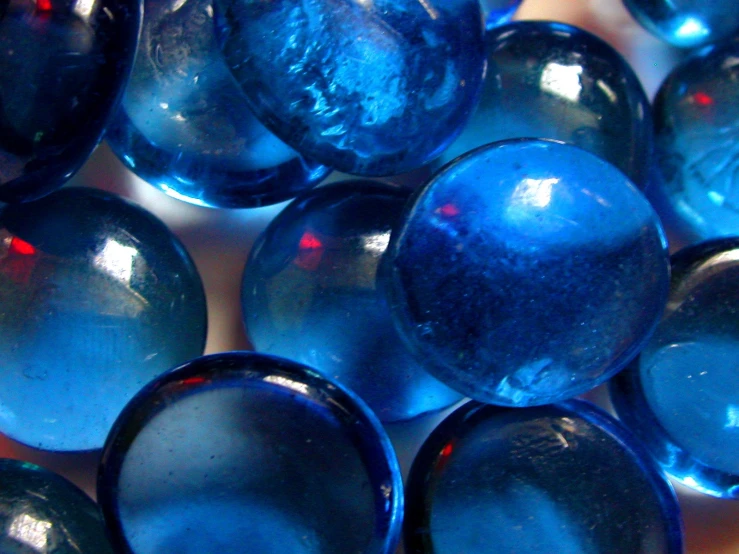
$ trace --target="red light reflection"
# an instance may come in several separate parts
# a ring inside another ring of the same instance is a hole
[[[23,240],[18,237],[12,237],[10,242],[9,249],[12,253],[23,255],[34,255],[37,251],[35,247],[29,243]]]
[[[460,214],[460,210],[455,204],[451,203],[445,203],[434,211],[442,216],[447,218],[451,218],[455,217]]]
[[[325,246],[322,240],[315,234],[309,230],[306,230],[301,237],[298,244],[298,250],[297,255],[294,261],[295,265],[306,271],[315,271],[320,264],[325,250]]]
[[[714,104],[714,99],[709,95],[703,92],[696,92],[692,97],[693,101],[698,105],[704,107],[710,106]]]
[[[36,9],[39,11],[47,12],[48,11],[52,11],[53,7],[51,1],[52,0],[36,0]]]

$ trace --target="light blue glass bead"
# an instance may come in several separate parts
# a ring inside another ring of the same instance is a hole
[[[352,394],[306,367],[284,359],[247,352],[201,357],[152,382],[135,397],[118,419],[105,446],[98,483],[98,497],[114,545],[122,552],[137,554],[257,553],[261,554],[356,553],[394,554],[399,539],[403,510],[403,489],[399,468],[389,440],[373,414]]]
[[[421,189],[407,209],[402,227],[393,236],[388,252],[387,285],[396,324],[415,354],[438,379],[464,394],[480,401],[513,406],[524,406],[558,401],[590,390],[625,366],[647,340],[663,311],[668,289],[669,268],[666,244],[658,218],[642,194],[613,166],[582,149],[552,141],[514,140],[481,147],[448,166]]]
[[[507,409],[470,402],[452,414],[429,436],[415,459],[408,480],[404,541],[407,554],[459,553],[594,554],[683,554],[679,508],[673,490],[648,453],[630,433],[609,416],[584,402],[571,401],[562,404],[522,409]]]
[[[311,0],[304,2],[264,2],[260,0],[215,0],[216,11],[222,16],[225,59],[258,117],[275,134],[303,154],[346,173],[365,175],[389,175],[410,171],[433,159],[457,135],[475,104],[484,73],[482,13],[478,0]]]
[[[2,529],[0,536],[0,551],[4,554],[112,554],[112,549],[106,535],[102,519],[95,503],[83,492],[67,480],[42,468],[29,463],[3,458],[0,462],[0,525]]]
[[[574,144],[599,156],[619,168],[642,190],[649,182],[649,167],[652,162],[653,134],[650,104],[636,75],[628,64],[615,49],[601,39],[587,32],[565,24],[539,21],[519,21],[486,32],[487,71],[480,103],[461,135],[438,159],[439,166],[477,147],[496,141],[515,138],[550,138]]]
[[[0,420],[0,432],[34,448],[59,451],[81,451],[101,448],[114,420],[130,398],[150,379],[178,364],[201,354],[205,344],[206,312],[204,293],[197,271],[181,244],[161,222],[144,210],[110,194],[92,189],[65,188],[32,203],[7,206],[0,214]]]
[[[611,382],[611,397],[619,416],[647,446],[664,469],[683,484],[708,494],[721,497],[739,498],[739,247],[739,238],[726,238],[707,242],[679,251],[672,259],[672,286],[666,312],[650,341],[635,362]]]
[[[131,69],[141,23],[141,0],[3,0],[0,4],[0,202],[22,202],[38,198],[62,186],[84,163],[100,140],[121,96]]]
[[[739,31],[739,11],[736,0],[624,0],[624,5],[638,22],[657,37],[677,47],[695,47],[722,40]]]
[[[515,12],[521,4],[522,0],[481,0],[481,3],[486,23],[486,28],[490,29],[508,22],[513,16]]]
[[[679,237],[688,242],[695,242],[720,236],[739,235],[739,38],[718,45],[707,47],[686,60],[673,71],[662,84],[655,100],[655,121],[659,183],[649,194],[668,228],[673,228]]]
[[[323,187],[304,193],[275,218],[255,244],[245,270],[242,293],[244,322],[249,336],[257,350],[297,360],[340,382],[358,394],[384,422],[407,419],[425,412],[442,409],[461,399],[460,395],[430,376],[405,347],[393,326],[389,308],[377,285],[377,270],[389,241],[392,228],[398,223],[410,191],[367,181],[351,181]]]
[[[227,208],[253,207],[283,201],[312,186],[328,174],[329,170],[317,163],[304,159],[264,128],[252,113],[226,65],[216,39],[211,0],[147,0],[141,41],[130,80],[121,107],[106,136],[113,150],[127,166],[145,180],[173,197],[200,205]]]

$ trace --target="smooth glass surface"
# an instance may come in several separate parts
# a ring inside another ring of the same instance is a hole
[[[98,498],[118,551],[140,554],[171,552],[184,554],[257,552],[261,554],[345,553],[392,554],[398,542],[403,509],[402,480],[390,442],[376,419],[355,396],[304,366],[283,359],[247,352],[218,354],[197,359],[149,384],[126,408],[107,441],[98,482]]]
[[[487,29],[491,29],[507,22],[512,18],[515,12],[521,4],[522,0],[481,0],[482,7]]]
[[[462,133],[439,159],[437,165],[441,165],[477,147],[496,141],[515,138],[549,138],[571,143],[597,155],[619,168],[642,190],[647,186],[653,146],[651,108],[638,78],[629,65],[614,48],[595,35],[567,24],[538,21],[519,21],[490,30],[485,35],[487,63],[485,82],[479,105]]]
[[[703,49],[687,59],[673,70],[662,84],[655,100],[655,122],[658,166],[661,183],[650,194],[662,217],[689,243],[721,236],[739,235],[739,36],[736,39]]]
[[[636,20],[657,37],[675,46],[688,48],[704,45],[722,40],[739,31],[739,11],[736,0],[624,0],[624,4]]]
[[[401,420],[446,407],[461,399],[461,395],[437,381],[413,357],[399,337],[392,323],[389,307],[377,284],[377,271],[388,244],[392,228],[400,223],[400,217],[409,194],[408,190],[366,181],[351,181],[319,188],[301,195],[275,219],[256,242],[245,270],[242,294],[244,320],[247,332],[257,350],[297,360],[342,383],[358,394],[384,422]]]
[[[84,162],[98,143],[122,92],[131,67],[139,31],[141,6],[139,0],[37,0],[5,0],[0,11],[0,202],[20,202],[40,197],[60,187]]]
[[[484,73],[482,13],[478,0],[310,0],[303,2],[265,2],[258,0],[215,0],[216,12],[221,15],[224,50],[228,64],[259,119],[283,140],[304,154],[345,173],[365,175],[389,175],[410,171],[433,159],[458,133],[475,104]]]
[[[507,409],[470,402],[449,416],[427,439],[414,462],[408,481],[406,519],[404,535],[407,554],[449,553],[606,554],[682,554],[682,534],[678,503],[670,486],[642,446],[614,420],[588,403],[571,401],[563,404],[521,409]]]
[[[206,329],[206,305],[201,281],[187,253],[163,223],[144,210],[110,194],[92,189],[66,188],[32,203],[7,206],[0,215],[0,432],[32,447],[50,450],[77,451],[101,448],[114,420],[130,398],[149,380],[174,366],[203,353]]]
[[[112,554],[112,549],[108,541],[101,516],[94,502],[73,484],[59,476],[33,464],[9,459],[1,459],[0,467],[0,550],[5,554]]]
[[[233,80],[216,40],[212,0],[146,0],[142,38],[121,108],[106,135],[109,144],[125,164],[142,178],[175,198],[204,206],[231,208],[254,207],[283,201],[312,186],[326,176],[329,170],[317,163],[305,160],[263,127],[251,112],[239,87]]]
[[[397,326],[417,356],[443,382],[477,400],[504,405],[521,406],[554,402],[585,392],[620,370],[633,358],[650,335],[663,310],[667,295],[669,269],[666,245],[658,218],[642,194],[614,167],[582,149],[551,141],[521,140],[493,144],[470,153],[435,176],[410,203],[400,231],[393,234],[389,254],[387,285]]]
[[[642,439],[665,470],[685,485],[715,496],[739,498],[739,329],[737,284],[739,280],[739,238],[728,238],[707,242],[684,250],[673,256],[672,286],[666,312],[654,335],[635,362],[611,384],[611,397],[620,417]]]

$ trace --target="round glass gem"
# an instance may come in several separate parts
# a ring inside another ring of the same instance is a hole
[[[652,338],[635,361],[610,384],[611,398],[619,416],[647,446],[665,471],[685,485],[713,496],[739,498],[739,316],[739,238],[734,237],[705,242],[678,252],[672,259],[672,286],[666,311]]]
[[[561,404],[521,409],[502,408],[470,402],[453,413],[426,440],[413,463],[408,480],[404,541],[407,554],[424,554],[458,552],[482,554],[515,553],[540,554],[602,554],[682,554],[682,530],[679,507],[672,488],[644,448],[618,422],[586,402],[570,401]]]
[[[651,107],[637,76],[620,54],[610,45],[590,33],[566,24],[540,21],[519,21],[488,30],[485,36],[487,71],[480,102],[462,133],[438,160],[439,166],[475,148],[496,141],[517,138],[546,138],[559,140],[576,145],[597,155],[613,164],[628,176],[636,186],[643,190],[649,181],[653,142]]]
[[[402,482],[394,452],[379,422],[356,396],[305,366],[283,359],[246,351],[200,357],[157,379],[140,392],[122,413],[106,443],[98,483],[98,498],[115,545],[120,551],[142,554],[218,552],[232,554],[248,551],[262,554],[295,553],[362,553],[393,554],[399,540],[403,509]]]
[[[396,324],[420,361],[442,381],[469,397],[496,404],[522,406],[554,402],[585,392],[609,378],[633,358],[650,335],[664,309],[669,282],[667,246],[659,220],[646,199],[616,168],[584,150],[555,141],[517,140],[484,146],[459,159],[429,181],[408,206],[401,229],[393,234],[388,254],[386,283]]]
[[[65,188],[34,202],[7,206],[0,213],[0,419],[0,432],[34,448],[59,451],[81,451],[101,448],[114,420],[130,398],[151,379],[174,366],[203,353],[206,330],[206,305],[200,278],[184,248],[163,223],[144,210],[110,194],[93,189]]]
[[[410,190],[366,181],[352,181],[318,188],[303,194],[279,214],[256,242],[245,269],[242,293],[244,322],[249,336],[257,350],[297,360],[340,382],[358,394],[374,411],[382,421],[393,421],[411,418],[425,412],[442,409],[461,399],[461,395],[436,380],[413,357],[394,329],[388,304],[377,285],[377,272],[389,241],[392,228],[398,225]]]
[[[722,40],[739,31],[739,11],[735,0],[622,0],[625,6],[636,20],[655,36],[677,47],[691,48],[704,45]]]
[[[100,140],[106,125],[119,100],[130,71],[140,28],[141,6],[139,0],[35,0],[5,0],[0,10],[0,202],[19,202],[35,199],[60,187],[86,160]]]
[[[410,171],[433,159],[455,138],[476,103],[484,72],[482,12],[478,0],[311,0],[304,2],[265,2],[258,0],[215,0],[216,11],[220,16],[226,60],[259,119],[279,137],[301,153],[345,173],[365,175],[389,175]]]
[[[255,207],[283,201],[312,186],[328,174],[329,170],[317,163],[304,159],[268,131],[256,118],[248,107],[239,86],[234,82],[216,40],[212,1],[206,0],[145,0],[142,38],[122,104],[106,134],[107,140],[120,159],[139,176],[171,196],[198,205],[227,208]]]
[[[0,535],[0,550],[5,554],[112,554],[112,549],[106,535],[105,528],[97,506],[86,494],[64,478],[32,464],[3,458],[0,462],[0,524],[2,528]]]
[[[481,4],[486,24],[486,28],[490,29],[508,22],[513,16],[523,0],[481,0]]]
[[[720,236],[739,235],[739,38],[699,50],[676,67],[662,84],[655,99],[654,106],[658,171],[661,181],[649,194],[669,228],[673,228],[685,241],[694,242]]]

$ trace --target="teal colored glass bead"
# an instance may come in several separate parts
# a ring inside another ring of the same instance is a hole
[[[739,235],[739,37],[698,51],[675,68],[662,84],[655,99],[655,122],[657,153],[658,185],[648,192],[668,228],[673,228],[678,236],[686,242],[695,242],[721,236]]]
[[[617,51],[601,39],[585,31],[566,24],[540,21],[518,21],[489,30],[485,35],[487,70],[480,103],[461,134],[439,158],[436,165],[441,165],[477,147],[496,141],[517,138],[542,138],[559,140],[576,145],[601,157],[623,171],[642,191],[649,182],[653,143],[653,128],[650,105],[636,74]]]
[[[510,406],[526,406],[558,401],[588,391],[622,369],[640,350],[660,318],[667,297],[669,270],[666,242],[658,218],[642,194],[616,168],[584,150],[555,141],[513,140],[481,147],[449,165],[424,186],[407,207],[402,226],[392,236],[384,280],[396,325],[417,357],[441,381],[475,400]]]
[[[22,202],[38,198],[60,187],[81,167],[98,143],[118,102],[130,72],[140,27],[141,5],[140,0],[60,0],[48,1],[4,0],[0,15],[0,203]]]
[[[739,239],[732,237],[705,242],[680,251],[672,257],[672,286],[666,311],[652,338],[635,361],[610,383],[611,398],[619,416],[646,445],[665,471],[688,487],[718,497],[739,498],[739,372],[737,368],[739,351]]]
[[[507,409],[470,402],[453,413],[434,430],[419,451],[408,478],[404,543],[407,554],[459,553],[596,554],[683,554],[683,542],[679,506],[671,487],[645,449],[623,426],[606,414],[584,402],[570,401],[561,404],[521,409]]]
[[[127,406],[113,428],[105,446],[98,482],[98,497],[114,546],[121,552],[137,554],[202,554],[206,552],[236,554],[248,551],[262,554],[361,553],[394,554],[399,539],[403,510],[403,488],[399,468],[389,440],[373,413],[349,391],[296,362],[250,352],[234,352],[206,356],[192,361],[148,384]]]
[[[106,137],[113,150],[129,168],[145,180],[173,197],[199,205],[226,208],[254,207],[283,201],[314,185],[327,175],[329,170],[317,163],[304,159],[268,131],[251,112],[239,87],[233,80],[216,40],[212,2],[208,0],[145,0],[142,38],[121,107],[107,132]]]
[[[624,0],[624,5],[638,22],[657,37],[675,46],[689,48],[704,45],[722,40],[739,31],[739,12],[735,0]]]
[[[436,380],[413,358],[394,328],[388,306],[377,282],[378,269],[388,244],[392,228],[398,224],[410,190],[366,181],[350,181],[321,187],[304,193],[278,215],[256,242],[245,269],[242,290],[243,316],[247,332],[257,350],[297,360],[342,383],[365,400],[383,422],[409,419],[425,412],[442,409],[461,399],[461,395]]]
[[[58,451],[81,451],[101,448],[113,422],[128,400],[149,380],[176,365],[203,353],[206,329],[206,305],[199,274],[181,244],[163,224],[148,212],[115,196],[93,189],[64,188],[34,202],[7,206],[0,213],[0,327],[0,432],[33,448]]]
[[[5,554],[112,554],[113,551],[107,538],[102,519],[96,505],[86,494],[64,478],[32,464],[3,458],[0,462],[0,524],[2,528],[0,535],[0,550]]]
[[[482,15],[479,0],[373,0],[312,0],[305,2],[264,2],[257,0],[215,0],[227,63],[258,118],[275,134],[299,152],[344,173],[381,176],[407,172],[433,160],[454,138],[475,106],[484,71]]]

